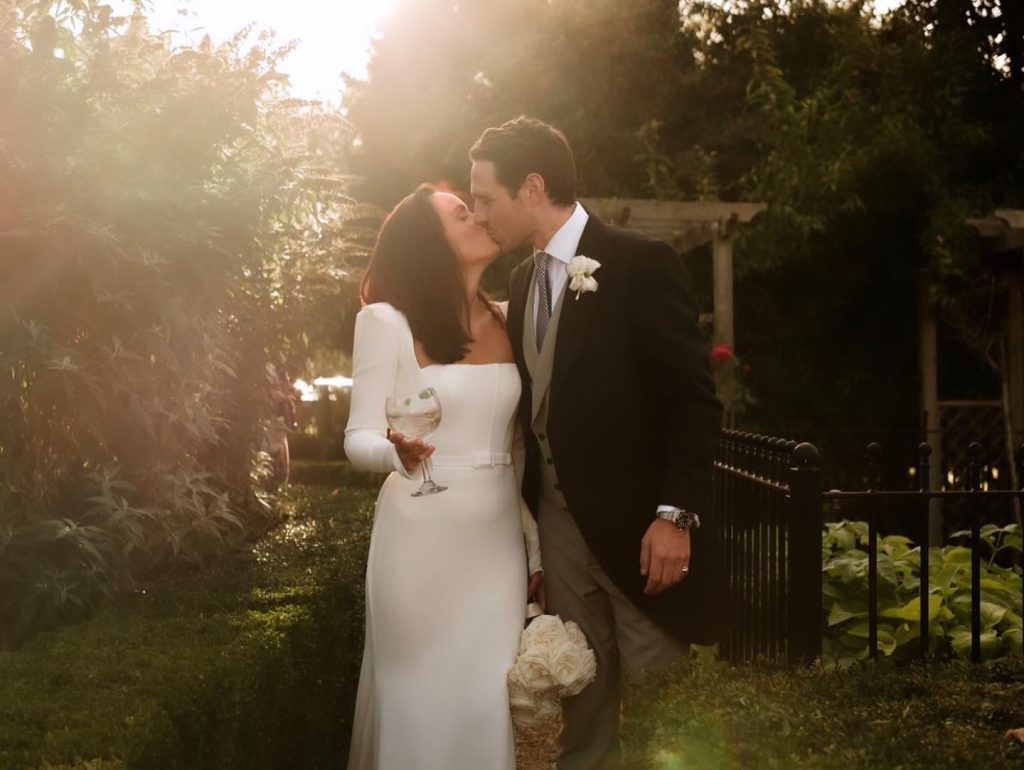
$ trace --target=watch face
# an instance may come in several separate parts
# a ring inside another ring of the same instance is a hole
[[[688,511],[681,510],[676,513],[675,522],[678,527],[682,529],[687,529],[695,525],[696,516]]]

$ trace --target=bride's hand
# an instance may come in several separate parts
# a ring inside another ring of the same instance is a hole
[[[527,593],[528,601],[532,599],[538,603],[541,608],[541,612],[547,612],[546,594],[543,579],[543,572],[539,571],[531,575],[529,579]]]
[[[406,439],[402,434],[388,430],[388,440],[395,445],[404,467],[410,473],[416,469],[422,461],[434,454],[435,447],[429,445],[420,439]]]

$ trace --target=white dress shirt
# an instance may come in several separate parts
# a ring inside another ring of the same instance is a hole
[[[568,279],[567,268],[569,263],[577,254],[578,246],[589,217],[585,209],[577,202],[573,211],[569,218],[553,236],[543,250],[554,258],[548,262],[548,273],[550,285],[553,314],[561,297],[561,293]],[[535,309],[534,324],[540,307],[539,290],[535,280],[533,286]],[[534,255],[539,251],[535,248]]]

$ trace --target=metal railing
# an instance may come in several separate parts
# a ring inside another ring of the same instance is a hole
[[[993,501],[1020,498],[1024,490],[986,490],[982,484],[982,447],[976,443],[970,447],[965,490],[928,490],[931,449],[926,443],[919,446],[916,470],[917,489],[883,491],[880,468],[881,446],[872,443],[868,448],[866,490],[822,490],[818,451],[812,444],[729,430],[723,434],[714,468],[714,512],[724,547],[734,624],[721,649],[725,659],[737,661],[766,657],[804,664],[821,656],[824,633],[822,534],[826,507],[847,504],[864,506],[868,525],[868,643],[871,658],[878,658],[878,530],[886,515],[885,504],[896,500],[906,504],[921,522],[920,532],[926,532],[930,500],[966,500],[970,519],[971,581],[971,660],[981,660],[981,532],[983,507]],[[922,537],[920,552],[920,654],[929,653],[929,539]],[[1024,553],[1019,559],[1024,574]]]

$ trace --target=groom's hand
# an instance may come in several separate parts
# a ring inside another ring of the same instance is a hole
[[[641,540],[641,575],[648,578],[644,593],[648,595],[655,595],[681,582],[685,576],[682,571],[683,567],[688,567],[691,553],[691,540],[689,531],[679,529],[671,522],[656,517]]]

